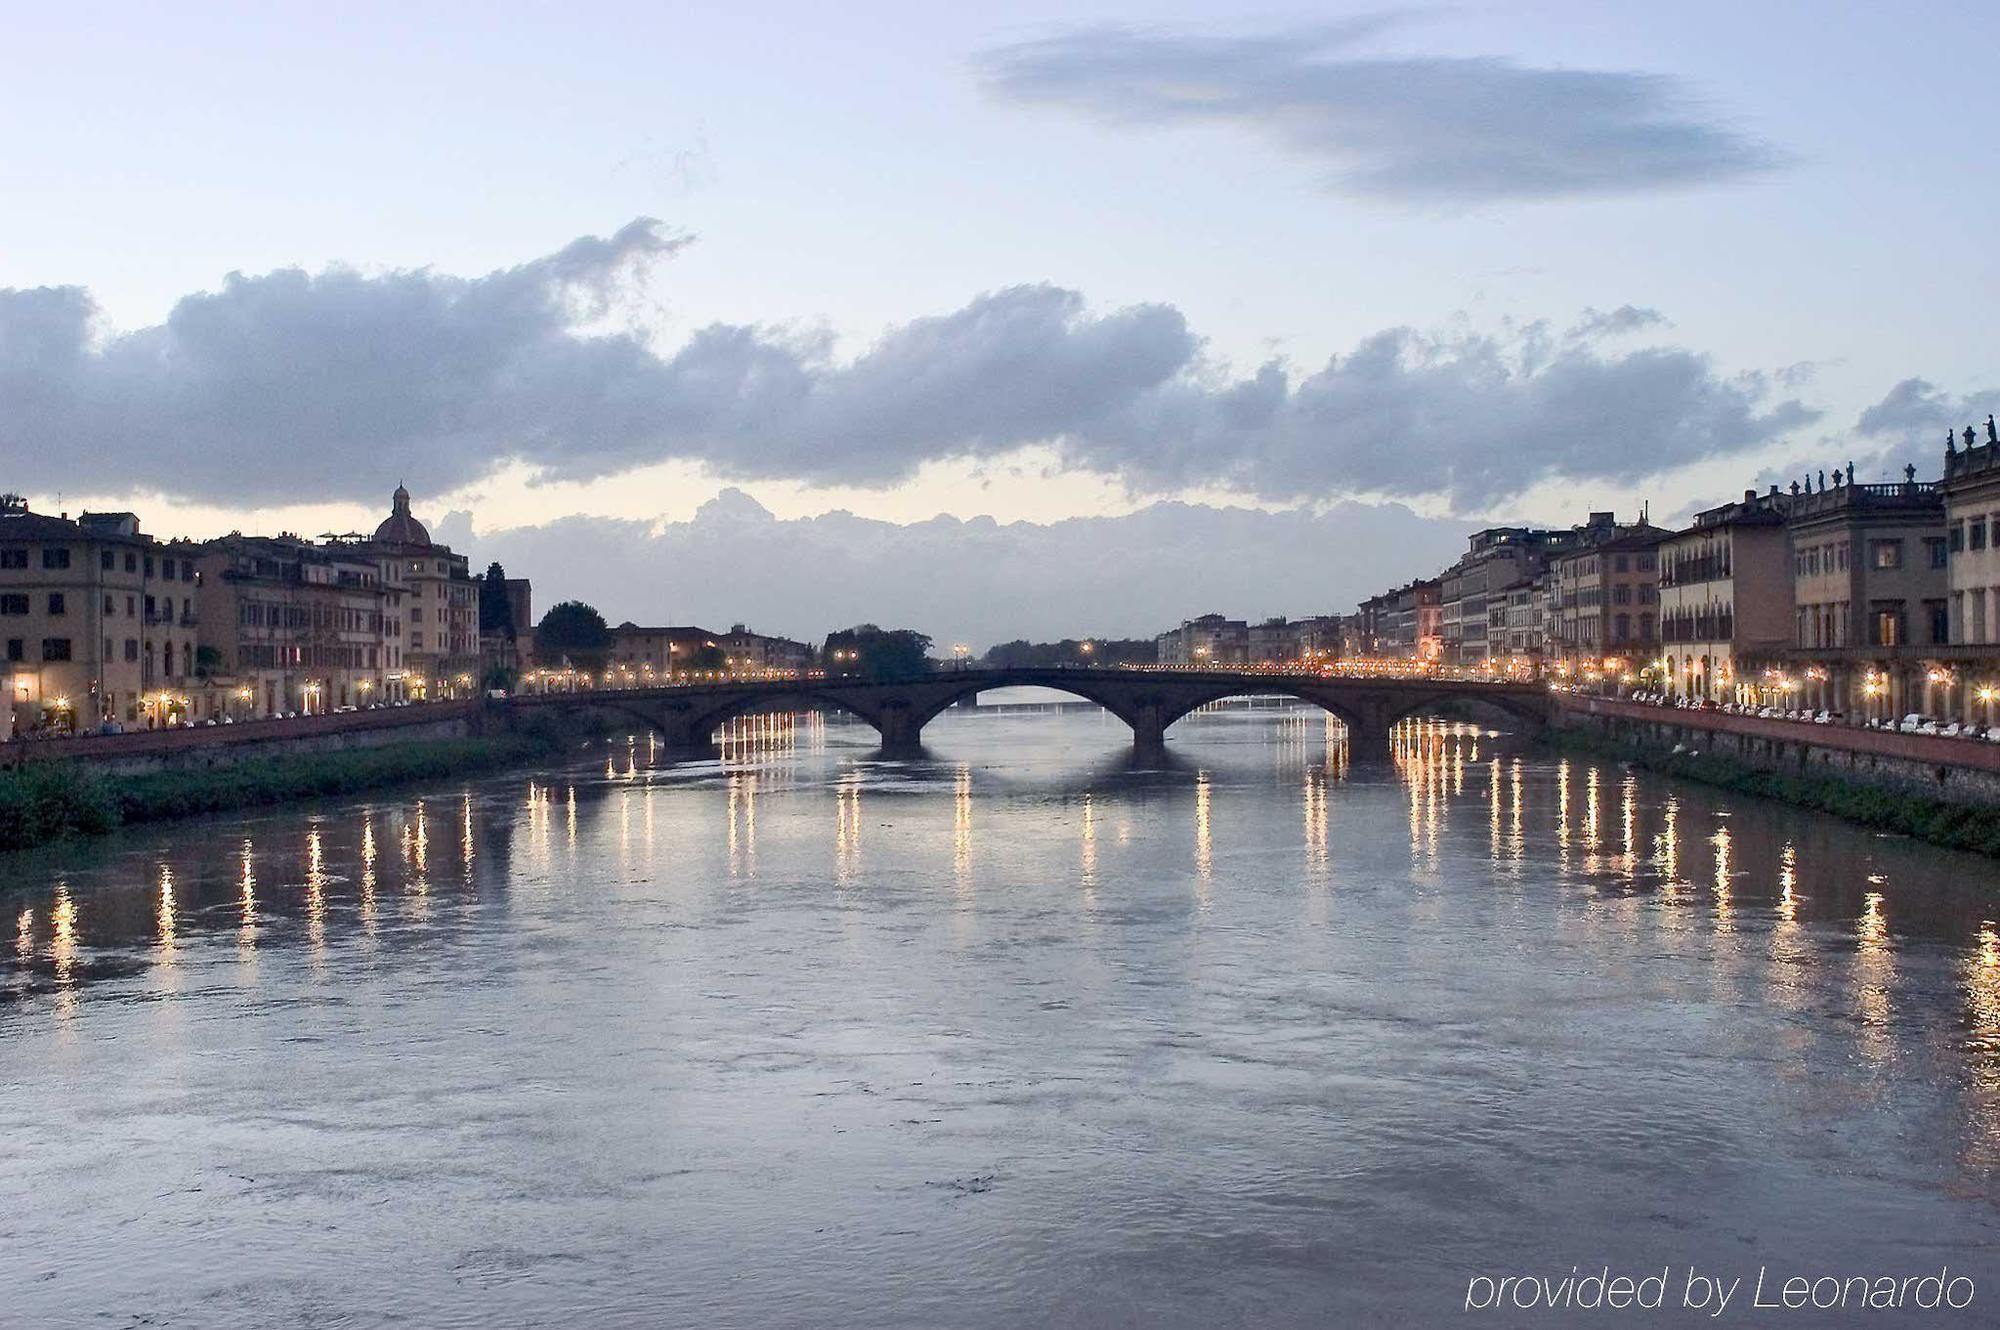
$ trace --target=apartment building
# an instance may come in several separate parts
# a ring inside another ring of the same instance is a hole
[[[1497,597],[1504,610],[1506,590],[1533,578],[1553,555],[1568,547],[1576,538],[1572,532],[1501,526],[1477,532],[1470,539],[1467,554],[1441,575],[1439,593],[1440,657],[1444,663],[1464,669],[1499,668],[1507,644],[1502,641],[1496,654],[1491,638],[1492,628],[1491,601]]]
[[[1775,654],[1789,643],[1793,629],[1793,584],[1786,516],[1789,501],[1774,485],[1766,496],[1747,489],[1742,500],[1700,512],[1690,526],[1657,545],[1661,653],[1670,672],[1669,687],[1676,696],[1715,700],[1751,701],[1756,697],[1755,680],[1739,677],[1742,658]]]
[[[1233,620],[1219,614],[1208,614],[1183,622],[1179,627],[1158,635],[1156,639],[1159,663],[1197,666],[1212,665],[1242,665],[1248,658],[1249,626],[1245,620]]]
[[[1589,668],[1603,669],[1607,660],[1620,662],[1611,668],[1620,672],[1638,669],[1658,655],[1660,606],[1659,549],[1672,533],[1642,522],[1631,527],[1592,530],[1593,538],[1551,560],[1549,579],[1549,658],[1559,672],[1573,675]]]
[[[143,536],[132,513],[82,514],[76,521],[34,513],[20,496],[0,496],[0,667],[9,701],[9,732],[94,729],[104,725],[164,724],[187,716],[190,704],[186,690],[197,669],[197,574],[191,550]]]
[[[383,557],[363,544],[335,542],[318,545],[293,535],[261,537],[233,533],[205,545],[200,554],[203,643],[215,652],[217,667],[228,676],[229,710],[237,715],[316,714],[393,698],[399,693],[391,684],[403,671],[401,560]]]

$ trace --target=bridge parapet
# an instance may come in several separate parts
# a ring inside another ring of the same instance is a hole
[[[1135,745],[1143,751],[1160,749],[1171,725],[1200,707],[1232,697],[1276,694],[1318,705],[1341,720],[1349,732],[1349,752],[1356,757],[1386,757],[1390,728],[1403,717],[1444,702],[1473,701],[1489,704],[1538,729],[1548,722],[1552,709],[1548,693],[1538,686],[1474,681],[1318,675],[1301,672],[1147,670],[1093,667],[1074,669],[1050,668],[953,669],[903,681],[824,678],[724,681],[645,688],[520,696],[508,704],[521,712],[583,710],[642,722],[673,748],[706,749],[715,730],[737,714],[780,707],[834,707],[856,715],[880,733],[885,754],[904,757],[921,752],[921,734],[929,721],[966,696],[1005,687],[1042,687],[1064,692],[1104,707],[1132,727]]]

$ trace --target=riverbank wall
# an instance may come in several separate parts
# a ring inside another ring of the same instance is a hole
[[[253,721],[235,724],[42,739],[17,739],[0,745],[0,767],[25,769],[57,762],[74,763],[106,776],[133,776],[180,771],[204,771],[246,763],[347,752],[397,745],[467,739],[506,729],[505,722],[481,699],[333,714]]]
[[[1675,709],[1612,700],[1565,696],[1554,719],[1550,737],[1557,745],[1586,748],[1654,770],[1726,789],[1776,799],[1945,846],[2000,856],[2000,744]]]

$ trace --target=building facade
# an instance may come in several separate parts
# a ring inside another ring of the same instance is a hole
[[[259,537],[233,533],[204,545],[201,553],[203,644],[211,648],[226,679],[231,712],[250,715],[318,714],[397,698],[394,682],[403,671],[400,560],[382,557],[363,544],[331,542],[320,546],[295,536]]]
[[[198,576],[192,551],[143,536],[132,513],[82,514],[77,521],[33,513],[23,499],[0,495],[0,665],[10,703],[9,733],[175,723],[192,715],[191,687],[197,673]]]
[[[1247,662],[1249,649],[1249,626],[1245,620],[1233,620],[1219,614],[1208,614],[1184,622],[1177,628],[1161,634],[1156,638],[1159,662],[1163,664],[1193,666],[1241,665]]]
[[[1559,674],[1574,677],[1594,669],[1618,676],[1638,670],[1658,657],[1660,644],[1660,547],[1672,533],[1642,523],[1582,544],[1552,560],[1549,577],[1549,659]]]
[[[1659,626],[1666,690],[1681,698],[1746,702],[1756,699],[1755,679],[1741,678],[1740,664],[1745,657],[1767,657],[1786,648],[1792,633],[1793,587],[1785,512],[1789,501],[1773,487],[1767,496],[1747,490],[1742,500],[1697,513],[1694,524],[1658,545]]]
[[[412,515],[408,490],[400,485],[392,496],[392,511],[369,539],[341,542],[379,565],[394,562],[393,579],[401,594],[400,676],[391,681],[397,696],[417,700],[466,695],[478,687],[482,668],[477,584],[469,571],[467,557],[432,541],[427,528]]]

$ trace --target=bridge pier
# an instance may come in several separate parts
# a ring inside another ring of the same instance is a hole
[[[1169,723],[1157,707],[1146,707],[1135,716],[1125,717],[1133,730],[1133,745],[1135,754],[1144,757],[1164,757],[1166,749],[1165,731]]]
[[[921,737],[924,719],[906,707],[890,707],[871,718],[881,737],[881,752],[883,756],[896,759],[913,759],[921,756],[923,752]]]

